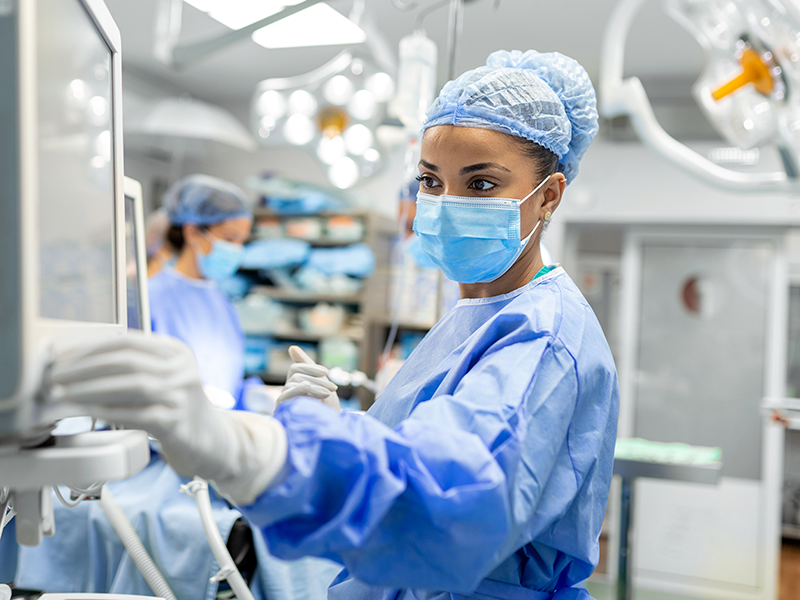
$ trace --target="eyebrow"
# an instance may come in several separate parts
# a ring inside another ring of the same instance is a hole
[[[486,162],[467,166],[461,169],[459,173],[460,175],[464,175],[488,169],[498,169],[507,172],[511,172],[508,168],[496,163]],[[437,173],[440,169],[435,165],[424,160],[420,159],[419,164],[423,166],[424,168]]]
[[[472,165],[465,167],[460,170],[460,175],[464,175],[488,169],[497,169],[502,170],[507,172],[511,172],[510,170],[503,166],[496,163],[487,162],[485,163],[480,163]]]

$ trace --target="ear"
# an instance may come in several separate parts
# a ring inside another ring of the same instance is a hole
[[[192,246],[197,244],[202,235],[199,229],[196,225],[192,224],[184,224],[182,227],[182,231],[184,239],[188,246]]]
[[[566,185],[566,178],[561,172],[553,174],[545,185],[544,192],[544,200],[541,206],[539,218],[544,222],[548,221],[550,217],[546,218],[548,212],[552,216],[560,204]]]

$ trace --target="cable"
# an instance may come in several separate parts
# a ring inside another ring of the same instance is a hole
[[[62,505],[63,505],[67,508],[74,508],[77,506],[88,497],[86,494],[79,494],[78,498],[74,501],[67,501],[62,495],[57,485],[52,486],[56,496]]]
[[[211,578],[211,582],[218,582],[226,578],[237,600],[255,600],[247,584],[235,564],[220,533],[213,515],[207,482],[196,476],[193,481],[180,487],[180,491],[195,499],[205,534],[213,554],[220,568],[219,572]]]
[[[155,595],[166,600],[176,600],[175,596],[141,542],[129,520],[115,500],[106,485],[102,486],[99,504],[111,524],[125,547],[129,555],[134,562]]]

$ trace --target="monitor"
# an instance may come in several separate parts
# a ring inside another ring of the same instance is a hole
[[[143,200],[141,185],[137,181],[125,176],[124,181],[126,264],[125,274],[126,278],[127,319],[127,329],[134,329],[150,332],[151,328],[147,282],[147,263]]]
[[[53,344],[78,341],[84,336],[121,335],[126,331],[125,204],[123,191],[120,34],[102,0],[9,0],[0,5],[0,239],[0,442],[38,436],[50,425],[40,422],[35,398],[48,352]]]

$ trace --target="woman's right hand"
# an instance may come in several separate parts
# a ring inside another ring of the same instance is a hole
[[[277,404],[298,396],[309,396],[321,400],[324,404],[341,412],[338,395],[336,394],[337,386],[327,377],[328,369],[322,365],[316,364],[299,346],[291,346],[288,351],[294,362],[289,369],[286,383],[282,392],[277,399]]]

